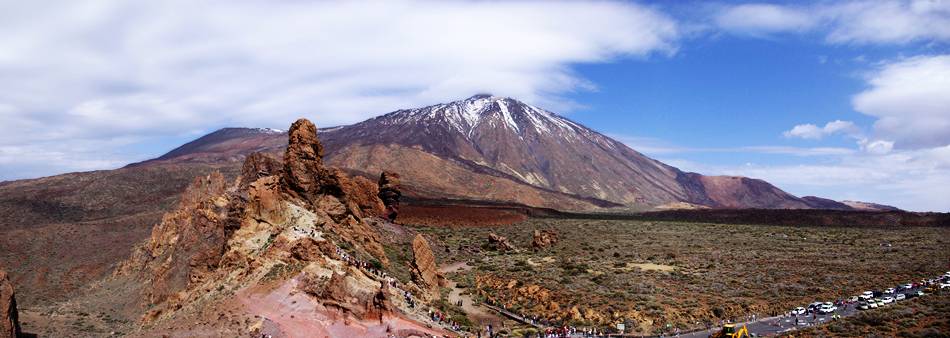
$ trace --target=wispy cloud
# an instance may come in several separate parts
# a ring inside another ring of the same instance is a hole
[[[854,136],[860,133],[860,131],[852,121],[846,121],[837,120],[826,123],[824,127],[819,127],[813,124],[802,124],[794,126],[793,128],[783,133],[784,136],[790,138],[816,139],[821,139],[827,136],[842,133]]]
[[[622,142],[633,149],[646,154],[656,156],[661,156],[671,154],[704,153],[748,153],[771,154],[780,154],[807,157],[810,156],[825,156],[846,155],[856,153],[853,149],[838,147],[800,147],[773,145],[747,146],[731,147],[692,147],[679,145],[663,140],[655,138],[615,134],[609,134],[608,136]]]
[[[950,1],[916,0],[867,0],[838,2],[819,2],[808,5],[780,5],[765,3],[754,3],[731,6],[721,6],[713,15],[712,21],[719,29],[733,34],[764,37],[780,33],[810,33],[817,32],[825,36],[825,41],[834,44],[901,44],[916,41],[950,41]]]

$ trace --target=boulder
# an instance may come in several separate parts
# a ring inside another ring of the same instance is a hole
[[[0,338],[15,338],[21,333],[18,321],[18,314],[14,290],[13,286],[4,270],[0,269]]]
[[[557,233],[552,230],[535,230],[533,234],[533,238],[532,245],[535,249],[542,249],[548,247],[557,243],[558,239]]]
[[[413,261],[411,263],[411,269],[413,281],[423,289],[431,299],[440,299],[439,287],[442,283],[442,276],[439,271],[434,256],[427,240],[421,234],[417,234],[412,242]]]
[[[502,251],[502,252],[515,250],[514,246],[512,245],[506,237],[501,236],[494,233],[490,233],[488,239],[489,247],[497,251]]]
[[[387,171],[383,171],[380,176],[378,183],[378,196],[385,208],[384,216],[391,221],[395,221],[397,214],[398,216],[399,202],[401,196],[400,177],[398,173]]]

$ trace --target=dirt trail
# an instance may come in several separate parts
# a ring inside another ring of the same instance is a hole
[[[503,320],[492,311],[483,307],[476,305],[472,298],[469,294],[463,294],[466,289],[458,287],[457,282],[447,278],[447,285],[451,290],[448,296],[448,301],[453,304],[457,304],[461,299],[462,303],[462,309],[473,323],[482,326],[490,324],[499,327]],[[444,274],[460,271],[466,271],[472,268],[465,262],[457,262],[441,266],[440,271]]]
[[[248,314],[257,315],[264,319],[264,330],[276,337],[387,337],[392,333],[407,332],[415,332],[419,335],[455,335],[443,330],[429,328],[418,322],[413,321],[396,314],[387,314],[380,320],[360,320],[349,317],[341,317],[339,313],[326,308],[302,292],[296,291],[295,280],[289,280],[272,290],[257,288],[244,289],[237,293],[237,300]]]

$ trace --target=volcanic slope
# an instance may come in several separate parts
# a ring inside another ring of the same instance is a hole
[[[673,205],[700,206],[719,208],[780,208],[784,209],[817,208],[822,206],[794,196],[762,180],[728,176],[708,176],[685,172],[648,157],[615,140],[559,115],[511,98],[477,94],[467,99],[420,108],[400,110],[351,125],[319,130],[326,146],[328,163],[373,178],[385,169],[396,168],[403,174],[408,193],[416,197],[465,199],[510,202],[533,206],[575,210],[622,206],[640,210]],[[255,151],[279,152],[281,136],[271,130],[245,129],[244,135],[236,136],[234,129],[226,129],[208,135],[150,162],[239,161],[240,155]]]

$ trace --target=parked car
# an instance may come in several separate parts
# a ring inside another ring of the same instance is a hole
[[[860,301],[858,304],[857,308],[861,310],[867,310],[871,308],[868,302],[866,301]]]
[[[792,315],[803,315],[807,313],[807,310],[803,307],[798,307],[794,309],[791,312]]]
[[[848,302],[855,303],[859,301],[861,299],[857,296],[853,296],[855,297],[850,297],[848,300]]]
[[[917,297],[920,297],[926,295],[923,291],[917,291],[916,293]]]
[[[875,300],[872,299],[867,302],[869,308],[871,309],[875,309],[879,307]]]
[[[821,302],[814,302],[810,304],[807,306],[808,313],[816,312],[818,308],[822,306],[824,304]]]
[[[892,294],[896,292],[897,291],[893,288],[888,288],[884,290],[884,294]]]
[[[833,313],[838,308],[833,305],[828,303],[824,303],[826,304],[822,304],[818,309],[818,312],[822,314],[828,314]]]
[[[894,302],[895,300],[893,297],[887,296],[881,299],[884,304],[889,304]]]
[[[878,307],[882,307],[886,305],[887,304],[883,302],[883,299],[879,298],[875,300]]]
[[[903,293],[899,293],[895,295],[895,300],[897,301],[901,301],[906,299],[906,297]]]
[[[862,293],[862,296],[866,298],[866,299],[873,298],[874,294],[872,291],[866,291]]]
[[[906,284],[905,283],[902,287],[903,289],[908,290],[913,288],[913,285],[910,283]]]
[[[950,282],[943,282],[939,284],[939,288],[942,289],[946,288],[950,288]]]

